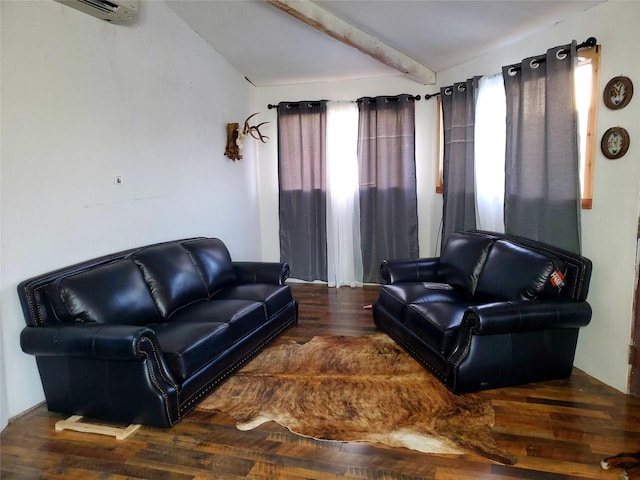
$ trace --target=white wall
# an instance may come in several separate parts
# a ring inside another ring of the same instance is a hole
[[[2,426],[13,416],[44,400],[34,358],[21,352],[18,337],[25,324],[16,292],[17,283],[31,276],[95,256],[150,243],[198,235],[217,236],[225,241],[235,259],[260,259],[261,253],[255,158],[255,148],[248,141],[244,160],[235,163],[225,158],[226,122],[241,121],[251,113],[253,88],[242,75],[181,21],[163,2],[141,2],[141,18],[134,26],[114,26],[51,0],[25,2],[1,0],[2,106],[1,145],[1,308],[2,366],[8,366],[1,384]],[[123,175],[124,185],[114,185],[113,175]]]
[[[575,365],[604,382],[622,391],[626,391],[628,371],[627,358],[632,316],[633,291],[635,282],[635,246],[639,207],[640,179],[639,145],[640,137],[640,96],[638,92],[628,107],[620,111],[610,111],[602,103],[599,109],[598,142],[605,129],[615,125],[624,126],[631,133],[631,146],[626,156],[616,161],[609,161],[599,152],[596,159],[593,209],[582,213],[583,254],[593,260],[594,267],[589,297],[594,312],[591,325],[581,330]],[[498,73],[502,66],[518,62],[526,57],[543,53],[547,48],[568,43],[574,39],[579,43],[594,35],[603,47],[600,91],[611,77],[622,74],[629,76],[640,90],[640,64],[637,59],[640,48],[640,2],[610,0],[605,3],[510,46],[465,63],[438,74],[438,87],[424,87],[400,77],[392,77],[375,80],[296,85],[258,88],[256,94],[257,108],[266,108],[267,104],[282,101],[325,99],[333,100],[354,99],[360,96],[404,93],[421,94],[435,92],[439,87],[477,75]],[[420,249],[423,256],[429,256],[435,251],[442,207],[441,196],[434,193],[435,157],[434,131],[435,127],[435,100],[416,103],[416,148],[419,206]],[[264,258],[275,260],[279,257],[277,203],[277,150],[274,142],[259,150],[260,197]],[[268,113],[275,124],[275,109]]]

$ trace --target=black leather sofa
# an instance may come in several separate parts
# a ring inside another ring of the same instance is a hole
[[[455,393],[463,393],[571,376],[579,329],[589,324],[592,310],[586,300],[592,266],[587,258],[525,238],[489,232],[455,232],[448,238],[439,257],[399,261],[385,260],[380,267],[386,284],[382,286],[373,310],[374,323],[413,356]]]
[[[289,273],[288,265],[279,263],[233,262],[224,243],[220,239],[200,237],[156,244],[112,254],[40,275],[20,283],[18,290],[27,325],[21,333],[21,346],[24,352],[35,355],[49,410],[110,421],[169,427],[173,425],[256,353],[297,321],[298,306],[285,282]]]

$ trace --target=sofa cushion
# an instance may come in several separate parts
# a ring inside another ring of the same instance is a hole
[[[57,280],[53,287],[52,303],[60,320],[80,320],[86,322],[92,322],[135,325],[143,325],[163,320],[139,270],[131,260],[125,259],[101,266]]]
[[[224,243],[220,240],[216,238],[204,238],[183,242],[182,245],[189,253],[200,271],[208,290],[209,295],[211,295],[220,289],[227,286],[235,284],[237,280],[233,264],[229,253]]]
[[[263,303],[245,300],[204,300],[193,303],[175,312],[171,317],[171,323],[226,323],[229,327],[228,333],[231,341],[237,341],[246,335],[265,323],[267,319],[265,307]]]
[[[229,324],[211,322],[203,323],[165,322],[149,326],[155,333],[161,349],[172,371],[176,377],[183,381],[233,345],[227,332]]]
[[[455,302],[464,300],[466,296],[463,292],[448,285],[443,283],[419,282],[404,282],[404,283],[393,285],[383,285],[380,290],[377,302],[383,308],[390,314],[399,319],[403,318],[405,308],[409,304],[413,303],[436,302]]]
[[[169,243],[145,248],[135,253],[131,256],[141,270],[157,306],[164,318],[168,318],[175,310],[191,302],[202,299],[208,296],[206,287],[198,270],[187,251],[179,243]]]
[[[259,283],[257,284],[246,284],[233,286],[221,289],[211,297],[211,300],[221,300],[232,299],[247,300],[264,303],[267,315],[272,316],[291,303],[293,300],[291,289],[288,285],[282,286],[271,284],[265,284]]]
[[[438,277],[439,281],[458,287],[467,292],[470,296],[474,294],[482,268],[494,241],[491,237],[454,232],[448,238],[441,252],[438,268]]]
[[[498,240],[489,254],[479,278],[475,296],[478,300],[487,301],[509,301],[530,300],[538,298],[543,292],[545,297],[552,296],[552,292],[558,293],[560,286],[553,286],[551,277],[554,272],[564,270],[564,264],[558,259],[523,246],[515,244],[505,240]]]
[[[431,303],[413,304],[408,306],[404,320],[408,327],[418,336],[436,351],[445,357],[450,354],[455,343],[458,330],[465,312],[470,303],[464,302],[458,302],[454,303],[446,302],[435,302]]]

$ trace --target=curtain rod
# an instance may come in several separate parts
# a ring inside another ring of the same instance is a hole
[[[597,39],[594,37],[589,37],[586,41],[582,43],[577,45],[577,49],[587,48],[591,48],[597,46]],[[441,92],[436,92],[432,94],[425,94],[425,100],[428,100],[441,94]],[[535,60],[539,63],[545,62],[546,60],[545,56],[540,56],[541,58]],[[520,65],[514,65],[510,68],[515,71],[520,69]],[[557,54],[566,54],[570,52],[564,50],[560,50]]]
[[[400,96],[387,96],[385,99],[386,102],[393,101],[398,101],[400,100]],[[421,97],[420,95],[416,96],[411,96],[410,94],[407,98],[410,100],[418,101],[422,98]],[[368,97],[370,104],[371,102],[375,103],[376,102],[376,98],[374,97]],[[362,103],[363,101],[362,99],[358,99],[355,103]]]
[[[300,107],[303,103],[307,103],[308,106],[320,106],[324,100],[323,101],[301,102],[286,102],[284,103],[288,103],[288,107],[293,108]],[[267,108],[270,109],[276,109],[278,108],[278,104],[268,104]]]
[[[398,96],[390,96],[385,100],[390,101],[397,101],[401,98]],[[421,98],[420,94],[416,96],[407,96],[411,100],[419,101]],[[297,107],[301,106],[301,102],[289,102],[291,107]],[[278,104],[268,104],[267,107],[269,110],[278,108]],[[319,106],[322,102],[305,102],[312,106]],[[356,100],[355,103],[362,103],[362,100]]]

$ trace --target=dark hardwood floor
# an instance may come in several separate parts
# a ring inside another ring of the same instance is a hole
[[[318,479],[339,478],[362,479],[516,479],[565,480],[618,478],[619,471],[603,471],[599,465],[601,457],[621,452],[640,450],[640,399],[624,395],[576,370],[571,379],[484,392],[480,394],[492,402],[496,412],[495,438],[499,445],[515,454],[520,461],[514,466],[503,466],[472,455],[432,455],[374,444],[327,442],[299,437],[271,422],[247,433],[238,431],[225,415],[195,410],[172,429],[142,428],[126,440],[92,434],[53,430],[55,422],[65,417],[40,406],[12,421],[2,433],[0,475],[3,479],[123,479],[128,478],[198,480],[217,478],[288,479]],[[276,341],[306,341],[317,335],[361,335],[375,332],[370,310],[362,308],[376,300],[377,288],[352,289],[348,288],[332,289],[317,285],[292,285],[300,306],[300,323]]]

